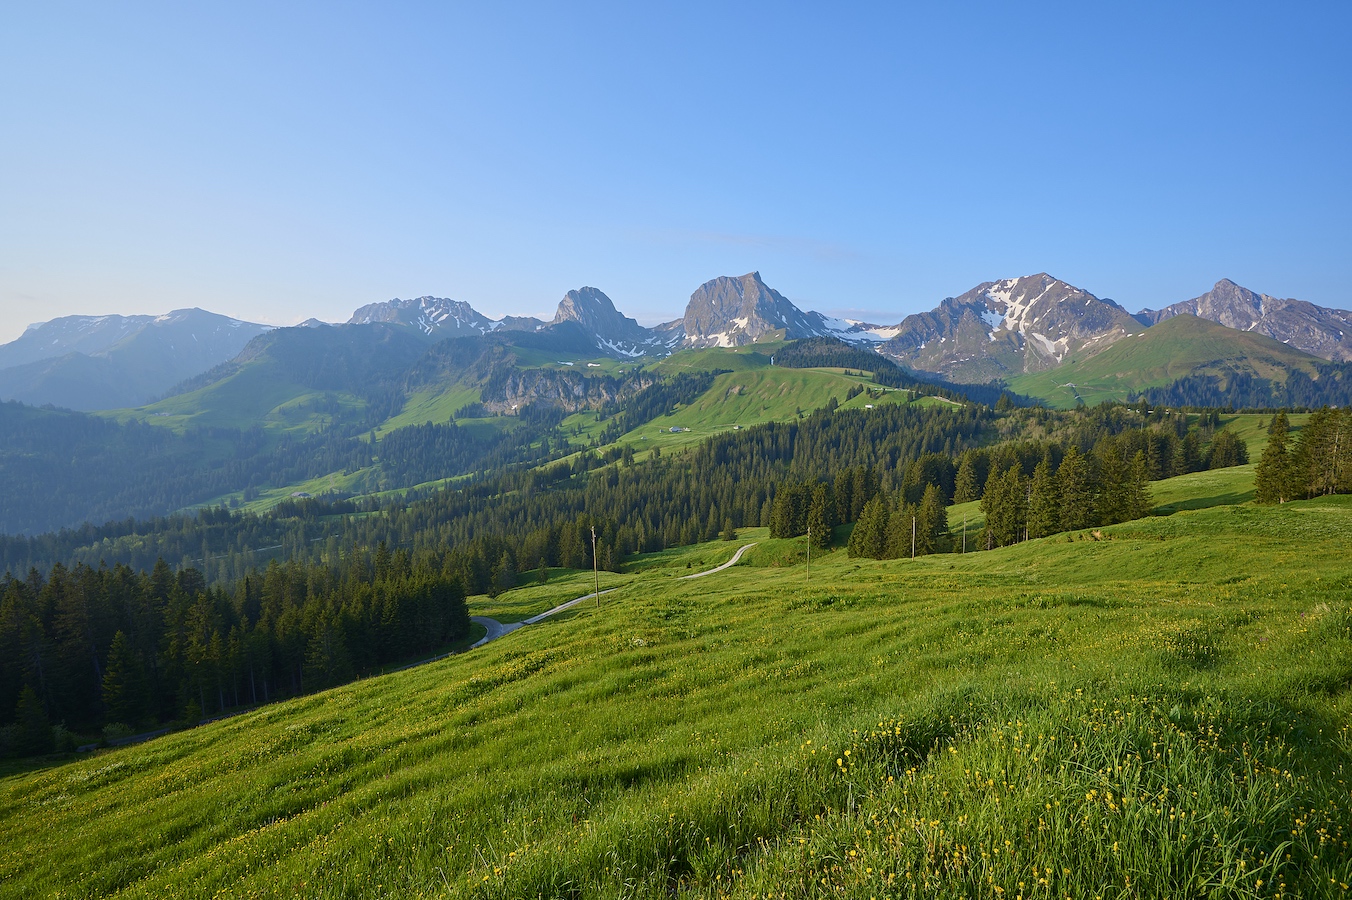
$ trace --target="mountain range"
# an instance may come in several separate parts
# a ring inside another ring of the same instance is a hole
[[[1093,358],[1118,342],[1180,315],[1194,316],[1232,329],[1268,337],[1315,358],[1340,362],[1352,359],[1352,312],[1256,293],[1224,279],[1200,297],[1133,315],[1118,304],[1044,273],[983,283],[889,327],[845,320],[803,310],[753,272],[738,277],[720,276],[701,284],[691,295],[681,318],[650,328],[623,314],[603,291],[590,285],[566,292],[549,322],[532,316],[487,317],[466,302],[429,296],[372,303],[355,310],[346,325],[393,327],[428,344],[450,338],[491,339],[549,354],[636,360],[662,357],[682,349],[727,348],[811,338],[833,338],[873,350],[905,367],[958,383],[1006,382],[1041,386],[1027,377]],[[199,386],[204,373],[245,353],[247,344],[270,328],[191,308],[159,316],[69,316],[32,326],[17,340],[0,346],[0,398],[86,410],[135,407],[165,395]],[[306,328],[331,327],[311,319]],[[1224,359],[1245,353],[1238,345]],[[1068,377],[1047,384],[1066,385]]]
[[[237,356],[253,339],[271,328],[192,308],[176,310],[161,316],[66,316],[30,326],[18,339],[0,346],[0,399],[17,400],[34,405],[50,404],[77,410],[93,410],[138,406],[170,391],[176,384]]]
[[[1234,329],[1265,335],[1318,357],[1339,362],[1352,360],[1352,311],[1321,307],[1306,301],[1276,298],[1249,290],[1223,278],[1208,292],[1194,299],[1175,304],[1158,311],[1144,310],[1136,317],[1145,324],[1152,325],[1181,314],[1193,315]]]

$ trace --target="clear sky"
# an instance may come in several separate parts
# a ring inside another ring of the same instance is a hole
[[[67,314],[160,312],[188,306],[284,325],[312,316],[339,322],[365,302],[430,294],[468,301],[487,314],[550,314],[565,290],[590,283],[645,324],[676,317],[701,281],[753,270],[801,306],[889,324],[987,280],[1045,271],[1134,310],[1191,298],[1226,276],[1257,291],[1352,307],[1352,3],[964,4],[426,3],[7,3],[0,27],[0,341],[13,339],[28,323]]]

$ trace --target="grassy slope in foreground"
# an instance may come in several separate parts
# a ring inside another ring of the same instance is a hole
[[[1130,392],[1166,385],[1189,374],[1226,374],[1232,371],[1247,371],[1263,378],[1285,381],[1287,371],[1296,367],[1312,374],[1318,359],[1266,336],[1235,330],[1196,317],[1180,315],[1119,341],[1099,353],[1084,359],[1072,360],[1048,371],[1010,377],[1008,386],[1016,392],[1046,400],[1050,405],[1071,409],[1081,397],[1088,406],[1107,400],[1125,400]]]
[[[743,565],[703,580],[678,581],[685,567],[642,569],[615,593],[465,655],[280,705],[140,745],[3,780],[0,895],[247,896],[765,896],[1017,896],[1120,896],[1339,896],[1352,877],[1348,840],[1352,686],[1352,497],[1275,507],[1222,507],[1104,529],[1104,542],[1059,537],[986,553],[885,562],[848,559],[841,550],[814,559],[811,584],[792,560],[798,542],[763,541]],[[707,555],[732,554],[732,543],[703,548]]]

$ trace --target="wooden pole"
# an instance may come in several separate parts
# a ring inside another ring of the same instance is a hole
[[[596,534],[594,524],[591,529],[595,586],[595,597],[597,609],[599,606],[599,598],[600,594],[599,587],[599,570],[596,549]]]
[[[811,529],[808,525],[807,534],[807,555],[806,576],[806,580],[810,580],[810,561],[811,539]]]
[[[913,516],[913,523],[911,555],[912,560],[914,560],[916,553],[916,528],[917,522],[916,517]]]

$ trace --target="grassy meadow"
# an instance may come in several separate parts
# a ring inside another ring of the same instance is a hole
[[[1130,393],[1163,386],[1189,374],[1215,374],[1226,377],[1230,371],[1246,371],[1262,378],[1284,381],[1288,370],[1297,368],[1313,375],[1317,358],[1263,335],[1235,330],[1192,316],[1180,315],[1124,338],[1088,358],[1067,360],[1052,370],[1017,375],[1008,379],[1011,390],[1042,399],[1052,406],[1069,409],[1081,401],[1092,406],[1105,401],[1126,401]]]
[[[61,759],[0,780],[0,897],[993,897],[1344,897],[1352,880],[1352,497],[1261,508],[1248,504],[1186,509],[1187,484],[1165,489],[1174,514],[987,552],[882,562],[814,552],[810,577],[802,564],[802,541],[770,540],[765,531],[646,557],[601,584],[618,590],[460,656],[259,710],[132,747]],[[591,572],[559,572],[546,583],[472,600],[472,612],[514,622],[589,591]],[[679,576],[718,564],[751,540],[760,543],[730,570],[692,581]],[[1243,486],[1244,473],[1190,488],[1200,498]]]

